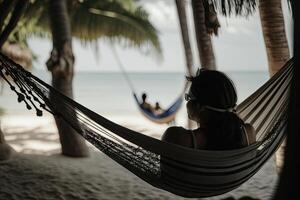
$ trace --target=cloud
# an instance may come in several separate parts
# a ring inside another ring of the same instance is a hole
[[[152,1],[146,1],[144,0],[142,4],[143,8],[144,8],[149,12],[150,16],[150,21],[154,24],[157,29],[169,32],[177,31],[178,21],[178,19],[176,11],[175,2],[173,1],[156,0]]]

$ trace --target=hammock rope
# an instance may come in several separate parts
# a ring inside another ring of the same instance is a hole
[[[143,115],[145,117],[151,121],[155,123],[162,124],[169,123],[175,120],[175,116],[179,110],[182,104],[183,100],[183,95],[188,85],[187,82],[186,82],[182,91],[176,100],[171,104],[161,113],[157,114],[150,111],[144,108],[141,104],[141,103],[140,99],[139,99],[134,86],[128,74],[125,69],[125,68],[120,59],[114,46],[115,45],[111,45],[112,47],[112,52],[119,67],[133,95],[135,102],[138,106],[139,110]]]
[[[112,52],[114,56],[121,71],[124,76],[124,77],[130,88],[132,92],[133,93],[135,94],[136,92],[134,91],[136,91],[132,82],[128,74],[125,70],[125,68],[121,61],[120,57],[119,57],[115,48],[113,44],[111,44],[111,46]]]
[[[159,140],[121,126],[88,109],[82,105],[62,94],[12,61],[0,53],[0,74],[16,94],[19,102],[24,102],[27,108],[35,109],[38,116],[42,116],[42,110],[46,110],[63,119],[88,141],[115,161],[143,180],[156,187],[184,197],[208,197],[226,193],[238,187],[253,176],[273,154],[282,142],[285,136],[289,90],[294,64],[293,59],[287,62],[281,70],[248,98],[237,106],[237,112],[247,123],[252,122],[254,127],[257,131],[257,143],[240,149],[221,151],[198,150],[187,148]]]

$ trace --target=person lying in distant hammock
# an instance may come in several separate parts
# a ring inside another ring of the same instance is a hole
[[[154,108],[150,105],[152,104],[148,103],[146,99],[147,99],[147,95],[148,94],[144,93],[142,95],[142,101],[141,106],[146,110],[150,112],[154,112],[153,111]]]
[[[187,130],[181,127],[174,126],[167,129],[163,135],[161,140],[196,149],[219,150],[227,150],[241,148],[256,142],[255,131],[252,125],[246,123],[236,114],[234,109],[237,102],[237,95],[232,81],[224,74],[218,71],[212,70],[200,70],[195,77],[188,78],[191,82],[191,86],[189,91],[185,97],[187,104],[186,106],[189,119],[196,121],[199,127],[193,130]]]
[[[158,103],[160,102],[156,102],[155,104],[154,111],[155,114],[160,114],[164,112],[165,110],[161,108],[160,104]]]
[[[147,95],[148,94],[144,93],[142,95],[142,101],[141,106],[147,111],[155,114],[156,115],[162,114],[164,111],[161,107],[158,101],[157,103],[156,101],[155,106],[153,106],[149,103],[147,101]]]

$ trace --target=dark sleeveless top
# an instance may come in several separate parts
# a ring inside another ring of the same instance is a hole
[[[249,140],[245,126],[242,126],[243,131],[242,132],[242,137],[244,142],[246,146],[249,146],[250,145]],[[191,132],[191,136],[193,147],[193,149],[198,149],[198,145],[196,136],[194,130],[189,131]]]

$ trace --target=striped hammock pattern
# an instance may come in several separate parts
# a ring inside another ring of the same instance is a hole
[[[244,121],[253,125],[257,132],[257,142],[247,147],[239,149],[222,151],[196,150],[161,141],[134,131],[115,123],[92,111],[75,101],[65,96],[0,53],[0,74],[9,85],[12,91],[16,93],[19,102],[25,104],[28,109],[35,109],[38,116],[42,115],[43,110],[50,112],[54,115],[63,119],[88,141],[112,159],[145,181],[154,186],[178,195],[186,197],[208,197],[223,194],[236,188],[249,179],[261,168],[277,149],[285,137],[289,91],[294,64],[293,59],[289,60],[280,71],[237,107],[237,112]]]

